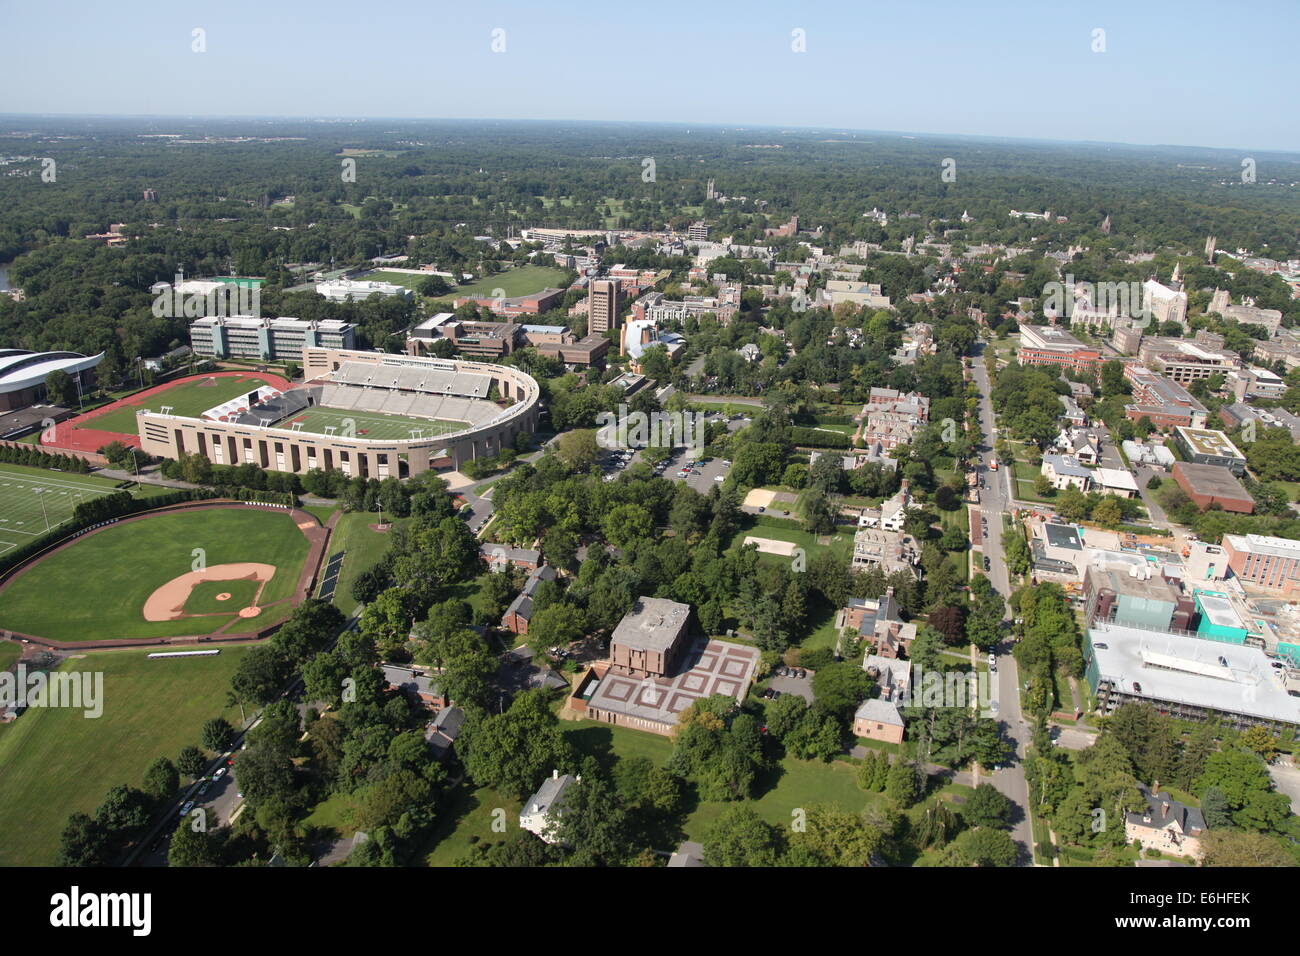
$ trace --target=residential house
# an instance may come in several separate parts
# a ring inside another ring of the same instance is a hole
[[[554,834],[554,827],[562,810],[566,792],[573,786],[579,783],[581,778],[568,774],[561,775],[557,769],[553,773],[525,803],[519,817],[520,827],[535,834],[548,844],[554,844],[560,841]]]
[[[1146,801],[1145,809],[1125,815],[1125,836],[1128,841],[1137,841],[1144,849],[1198,858],[1202,855],[1201,838],[1207,828],[1201,810],[1172,799],[1169,795],[1160,793],[1158,782],[1152,789],[1139,784],[1139,789]]]
[[[540,584],[544,581],[553,581],[557,577],[555,569],[549,565],[543,564],[530,573],[521,592],[514,599],[501,620],[502,627],[518,635],[526,635],[533,612],[533,599]]]

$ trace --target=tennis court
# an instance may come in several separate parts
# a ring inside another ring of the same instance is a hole
[[[116,483],[110,480],[84,476],[61,474],[9,465],[0,465],[0,556],[36,537],[70,519],[76,504],[113,491]]]
[[[355,437],[379,440],[392,440],[439,436],[462,430],[469,424],[460,422],[337,409],[317,406],[306,410],[280,424],[280,428],[290,428],[300,424],[302,431],[344,437]]]

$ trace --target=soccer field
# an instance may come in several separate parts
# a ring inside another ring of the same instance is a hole
[[[339,436],[360,437],[377,440],[410,439],[414,437],[433,437],[459,431],[467,427],[469,423],[328,408],[316,406],[280,423],[277,427],[290,428],[300,423],[302,431],[321,434],[333,434]]]
[[[255,373],[237,376],[219,376],[184,382],[141,400],[139,404],[120,407],[97,417],[83,418],[73,425],[77,429],[84,428],[130,435],[138,435],[136,419],[138,411],[145,409],[156,412],[164,406],[170,406],[176,416],[197,417],[203,412],[238,396],[246,394],[269,382]]]
[[[116,482],[106,479],[70,474],[63,474],[11,465],[0,465],[0,556],[43,533],[49,528],[53,528],[70,519],[76,504],[113,491]]]

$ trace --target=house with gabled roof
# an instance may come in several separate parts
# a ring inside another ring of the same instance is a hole
[[[1138,786],[1146,802],[1146,808],[1125,816],[1125,835],[1128,840],[1137,842],[1145,849],[1199,858],[1202,852],[1201,839],[1207,828],[1201,810],[1184,804],[1160,792],[1158,782],[1151,788]]]

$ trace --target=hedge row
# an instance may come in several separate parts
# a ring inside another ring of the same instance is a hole
[[[78,456],[62,454],[53,454],[42,451],[35,445],[23,445],[0,445],[0,463],[6,463],[78,473],[88,473],[91,469],[90,463]]]
[[[804,446],[834,448],[847,448],[852,447],[850,437],[841,433],[821,430],[794,425],[791,429],[791,440],[795,445]]]

